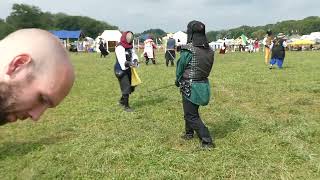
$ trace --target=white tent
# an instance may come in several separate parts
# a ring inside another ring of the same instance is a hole
[[[226,45],[227,46],[235,45],[235,40],[233,39],[218,39],[217,41],[213,41],[209,43],[209,47],[210,45],[214,50],[219,49],[222,47],[223,47],[224,42]]]
[[[309,35],[315,39],[320,39],[320,32],[313,32]]]
[[[118,41],[119,43],[122,34],[121,33],[119,30],[106,30],[100,35],[102,36],[98,36],[95,40],[96,44],[96,51],[99,52],[100,52],[99,49],[99,42],[101,37],[106,43],[107,48],[106,46],[106,48],[109,52],[109,48],[114,48],[114,46],[115,46]],[[110,46],[112,47],[109,47]]]
[[[177,44],[178,44],[178,40],[180,40],[180,44],[187,44],[187,34],[181,31],[179,31],[173,34],[173,38],[175,39]]]
[[[119,30],[105,30],[101,35],[101,36],[104,40],[108,42],[109,41],[118,41],[119,43],[122,34],[121,33]]]
[[[82,41],[83,46],[85,49],[84,50],[91,52],[94,48],[95,44],[95,40],[93,38],[89,37],[85,37],[83,43]]]
[[[215,41],[217,42],[212,41],[214,42],[210,42],[209,45],[213,50],[219,49],[223,46],[223,42]]]
[[[300,39],[303,40],[315,40],[313,39],[315,38],[310,35],[302,35]]]

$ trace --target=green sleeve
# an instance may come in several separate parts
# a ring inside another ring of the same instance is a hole
[[[192,54],[191,52],[186,50],[182,50],[180,56],[180,57],[177,62],[176,71],[176,81],[179,81],[181,78],[185,69],[185,68],[189,62],[192,58]]]

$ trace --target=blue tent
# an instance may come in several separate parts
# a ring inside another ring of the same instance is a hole
[[[56,30],[50,30],[52,31],[48,31],[50,32],[56,36],[57,37],[61,39],[79,39],[80,37],[84,37],[84,35],[81,30],[76,31],[60,30],[54,31]]]

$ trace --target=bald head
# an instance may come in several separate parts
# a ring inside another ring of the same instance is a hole
[[[36,29],[23,29],[12,33],[2,40],[0,42],[0,83],[2,82],[15,87],[19,87],[20,95],[16,94],[14,102],[15,106],[9,111],[6,113],[17,113],[9,117],[14,116],[18,118],[22,116],[32,117],[30,118],[37,120],[46,108],[54,107],[58,105],[70,91],[74,82],[75,77],[73,68],[68,54],[63,46],[57,38],[47,31]],[[43,98],[42,106],[32,98],[20,97],[24,95],[29,97],[32,96],[37,96]],[[26,107],[26,103],[31,104],[30,107]]]
[[[2,40],[0,43],[1,61],[5,61],[9,62],[16,56],[20,54],[26,54],[30,55],[36,67],[43,65],[48,66],[58,66],[65,65],[71,67],[70,61],[67,53],[65,49],[57,38],[47,31],[42,30],[38,29],[22,29],[12,33]],[[48,70],[41,67],[37,70]],[[0,66],[4,64],[1,63]]]

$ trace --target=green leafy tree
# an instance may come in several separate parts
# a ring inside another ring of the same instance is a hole
[[[57,30],[61,29],[68,30],[82,30],[86,36],[95,37],[99,35],[103,30],[110,29],[118,29],[118,27],[109,24],[105,22],[96,20],[88,17],[80,16],[70,16],[64,13],[52,14],[49,12],[42,12],[40,8],[24,4],[14,4],[12,7],[12,11],[10,15],[6,18],[6,22],[9,26],[6,28],[13,27],[16,29],[27,28],[39,28],[49,30]],[[2,34],[7,34],[7,31],[3,31]]]
[[[216,39],[225,37],[232,38],[236,38],[244,34],[250,38],[255,38],[262,39],[268,29],[272,30],[274,34],[280,33],[281,32],[286,34],[287,35],[298,34],[302,35],[309,34],[312,32],[319,32],[320,30],[320,17],[316,16],[311,16],[301,20],[290,20],[274,23],[276,24],[268,24],[264,26],[255,26],[257,27],[243,26],[227,30],[215,31],[211,31],[207,33],[209,39],[212,40],[216,40]],[[215,39],[213,38],[216,37]]]
[[[0,40],[2,39],[10,33],[14,31],[15,29],[15,28],[7,23],[2,19],[0,19]]]
[[[106,30],[111,30],[118,29],[118,27],[117,26],[113,26],[105,22],[99,21],[96,20],[88,17],[78,16],[70,16],[62,14],[57,14],[56,19],[55,25],[56,29],[75,30],[82,30],[86,36],[95,37],[102,33],[101,31]]]
[[[255,38],[259,39],[263,39],[266,33],[266,31],[262,29],[258,29],[260,30],[254,31],[251,35],[251,37],[255,39]]]
[[[44,29],[49,26],[47,25],[50,24],[50,21],[48,22],[49,17],[48,16],[44,16],[44,13],[38,8],[39,7],[22,4],[13,4],[12,11],[10,15],[6,18],[6,22],[10,24],[14,27],[18,29],[25,28],[44,28]],[[41,18],[43,17],[47,17],[48,19],[45,20]]]
[[[146,36],[153,36],[151,37],[155,40],[159,39],[161,40],[162,38],[163,37],[167,35],[167,33],[161,29],[151,29],[144,31],[141,33],[136,33],[135,36],[139,38],[141,43],[142,42],[145,40]],[[160,41],[156,41],[159,43],[163,43]]]

